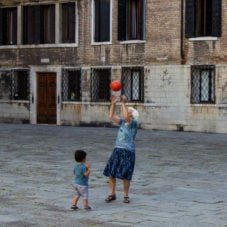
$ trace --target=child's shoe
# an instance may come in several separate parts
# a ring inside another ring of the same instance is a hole
[[[90,211],[93,209],[89,206],[86,207],[84,207],[85,210]]]
[[[79,209],[76,205],[72,205],[71,208],[73,210],[78,210]]]

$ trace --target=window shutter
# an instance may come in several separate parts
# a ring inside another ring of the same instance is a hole
[[[17,44],[17,8],[14,8],[13,11],[13,40],[12,40],[14,45]]]
[[[100,25],[100,40],[98,40],[102,42],[109,41],[110,41],[110,1],[108,0],[101,0],[100,11],[100,18],[101,16]]]
[[[24,9],[23,16],[23,43],[26,44],[36,44],[40,43],[40,16],[38,18],[37,11],[41,12],[40,11],[40,7],[38,6],[26,6],[22,9]],[[37,35],[38,33],[39,35]]]
[[[28,8],[27,7],[23,7],[23,44],[27,44],[28,42],[28,36],[27,38],[28,30],[27,32],[28,28],[28,24],[27,21],[28,15],[27,17],[28,12]]]
[[[144,0],[140,0],[140,40],[144,40],[145,36],[144,38],[145,28],[145,26],[144,28],[145,24],[145,7]]]
[[[186,10],[185,27],[185,37],[188,38],[194,37],[195,25],[195,10],[194,3],[195,5],[195,0],[186,0]]]
[[[68,42],[71,43],[75,43],[75,26],[76,22],[75,19],[76,21],[75,15],[76,17],[75,12],[75,3],[73,3],[69,5],[68,10],[69,8],[68,15],[68,31],[69,29]]]
[[[212,1],[213,7],[212,5],[213,10],[212,15],[212,35],[216,37],[220,37],[221,35],[221,9],[222,1],[220,0],[216,0],[214,1],[214,0]]]
[[[68,4],[63,4],[62,7],[61,19],[62,17],[61,26],[61,42],[63,43],[67,43],[68,39],[68,27],[67,25],[69,12],[68,14]]]
[[[3,10],[4,9],[0,8],[0,45],[3,45],[3,30],[4,26],[3,21]]]
[[[101,3],[100,5],[100,0],[94,0],[95,7],[94,24],[95,32],[94,37],[95,35],[94,40],[96,42],[98,42],[100,39],[100,7]]]
[[[50,36],[48,42],[49,43],[55,43],[55,5],[50,5],[49,9],[50,13],[49,11],[50,15],[50,19],[49,24],[50,22],[48,29],[50,29],[50,31],[44,31],[47,32],[49,35],[50,33]]]
[[[118,0],[118,39],[119,41],[123,41],[126,40],[126,0]]]
[[[43,36],[44,35],[40,33],[42,32],[43,33],[43,26],[41,29],[41,24],[43,24],[43,17],[41,17],[41,6],[31,6],[33,7],[34,17],[33,15],[34,19],[34,37],[33,44],[38,44],[43,43],[43,39],[41,43],[41,35],[42,35],[42,38]]]

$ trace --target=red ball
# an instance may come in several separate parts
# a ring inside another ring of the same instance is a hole
[[[121,88],[121,82],[116,80],[114,82],[113,80],[110,84],[110,86],[111,90],[115,91],[119,91]]]

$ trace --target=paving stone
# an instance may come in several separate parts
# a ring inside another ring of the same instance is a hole
[[[88,226],[125,227],[131,226],[148,227],[214,227],[227,227],[227,134],[194,133],[186,132],[139,130],[136,142],[136,163],[134,175],[131,183],[130,194],[131,204],[123,204],[122,182],[117,180],[117,200],[110,204],[105,203],[104,200],[108,193],[108,179],[102,175],[102,171],[113,148],[117,132],[117,128],[79,127],[72,127],[48,125],[8,124],[0,124],[0,226],[37,226],[41,227],[62,226],[69,226],[84,227]],[[93,209],[90,213],[83,210],[82,201],[77,204],[81,209],[75,212],[70,209],[72,199],[74,192],[72,185],[73,181],[74,153],[75,149],[85,149],[88,154],[88,160],[91,164],[92,168],[90,179],[89,202]]]

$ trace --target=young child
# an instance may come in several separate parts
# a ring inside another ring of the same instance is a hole
[[[85,210],[91,210],[91,208],[88,204],[88,181],[91,167],[89,163],[86,162],[86,152],[82,150],[78,150],[76,151],[75,152],[75,159],[77,163],[74,168],[74,172],[75,178],[74,186],[76,191],[76,194],[72,201],[72,204],[71,209],[76,210],[78,210],[77,203],[78,202],[80,197],[82,197],[83,201],[83,205]]]

